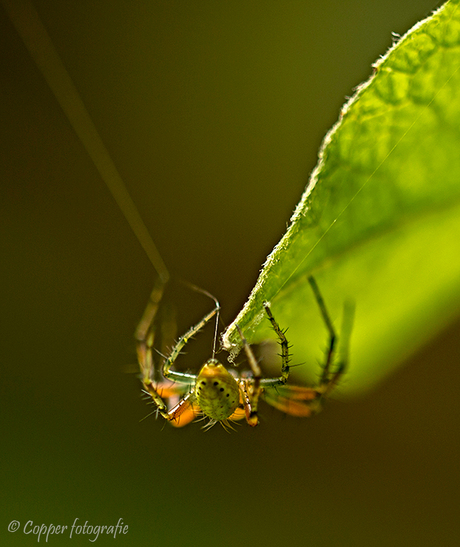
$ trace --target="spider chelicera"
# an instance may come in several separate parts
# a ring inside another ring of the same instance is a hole
[[[226,428],[231,421],[245,418],[250,427],[258,425],[258,411],[260,398],[284,413],[300,417],[308,417],[320,412],[324,400],[343,374],[347,364],[346,351],[342,352],[342,360],[332,369],[337,337],[319,289],[313,277],[308,278],[329,334],[328,348],[318,384],[312,388],[287,384],[290,371],[290,347],[285,335],[273,316],[269,303],[264,302],[264,309],[281,346],[281,375],[274,378],[264,378],[259,364],[241,329],[237,326],[251,371],[240,375],[233,369],[227,369],[215,357],[215,352],[220,304],[210,293],[196,287],[191,287],[212,299],[216,306],[200,321],[179,338],[168,357],[164,357],[161,369],[162,380],[157,382],[155,376],[155,361],[153,355],[154,330],[153,325],[163,293],[164,285],[159,279],[152,292],[147,307],[136,330],[137,352],[144,392],[150,396],[158,414],[176,427],[183,427],[198,417],[209,418],[209,422],[203,427],[207,429],[219,422]],[[198,375],[171,370],[186,343],[216,316],[216,328],[212,356],[202,367]]]

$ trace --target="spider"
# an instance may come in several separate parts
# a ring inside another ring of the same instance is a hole
[[[143,316],[136,330],[137,352],[144,391],[151,398],[157,413],[175,427],[182,427],[199,417],[209,418],[209,422],[203,428],[208,429],[219,422],[226,428],[231,427],[229,422],[245,418],[250,427],[258,424],[258,411],[260,398],[284,413],[300,417],[309,417],[319,412],[325,399],[343,374],[347,364],[346,351],[335,370],[331,370],[337,337],[319,289],[313,277],[308,278],[329,334],[329,343],[318,385],[314,387],[287,385],[290,371],[290,346],[285,335],[275,319],[268,302],[264,302],[264,309],[281,346],[281,375],[274,378],[263,378],[260,366],[240,327],[237,325],[250,368],[250,373],[237,374],[234,369],[227,369],[215,358],[217,333],[220,304],[210,293],[195,286],[191,287],[211,298],[216,306],[196,324],[180,337],[168,356],[164,358],[161,368],[162,381],[156,383],[153,353],[154,332],[153,324],[163,293],[164,283],[160,280],[156,283]],[[216,324],[212,357],[206,361],[197,375],[173,370],[173,366],[187,342],[211,321],[216,316]]]

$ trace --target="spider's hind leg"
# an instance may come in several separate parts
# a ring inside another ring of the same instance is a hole
[[[160,302],[163,295],[165,284],[160,278],[158,278],[150,295],[148,303],[135,332],[136,346],[139,365],[143,380],[147,379],[153,379],[154,369],[152,354],[155,336],[154,326],[154,320],[157,314]]]
[[[159,278],[158,278],[150,295],[148,303],[135,332],[136,346],[137,354],[144,390],[149,394],[162,417],[169,419],[167,406],[154,385],[154,371],[153,349],[155,337],[154,322],[164,290],[165,283]]]
[[[353,320],[354,310],[353,304],[349,302],[345,302],[341,335],[342,340],[341,345],[341,349],[339,362],[334,372],[331,372],[331,365],[334,359],[335,351],[338,339],[322,296],[314,278],[311,275],[308,279],[311,286],[325,324],[329,334],[329,342],[326,356],[326,360],[323,366],[320,381],[320,393],[323,398],[331,391],[345,371],[348,363],[348,348]]]
[[[138,361],[142,378],[141,378],[144,390],[151,398],[157,412],[165,419],[176,427],[182,427],[194,419],[197,413],[193,403],[193,394],[189,389],[187,383],[175,385],[169,381],[162,379],[157,383],[159,372],[155,367],[154,353],[155,331],[155,320],[164,291],[165,283],[159,278],[155,284],[142,317],[135,332]],[[168,341],[174,341],[175,321],[170,312],[166,322],[161,327],[161,341],[163,345]]]

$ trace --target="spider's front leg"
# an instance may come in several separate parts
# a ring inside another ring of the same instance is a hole
[[[204,294],[212,299],[215,303],[214,309],[207,314],[203,319],[193,326],[183,335],[179,339],[173,348],[170,354],[165,360],[162,367],[162,373],[165,378],[175,381],[191,381],[194,383],[196,379],[195,375],[183,373],[177,371],[171,370],[171,368],[180,354],[182,350],[187,343],[192,338],[203,328],[210,322],[213,317],[217,316],[216,327],[216,334],[218,327],[218,320],[220,309],[220,305],[217,299],[208,292],[193,285],[190,285],[192,289]],[[212,358],[214,358],[215,352],[215,347],[214,345]],[[214,344],[216,343],[217,333],[214,339]]]

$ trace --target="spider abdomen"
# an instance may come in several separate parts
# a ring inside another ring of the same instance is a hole
[[[205,364],[200,371],[197,377],[195,385],[195,393],[197,402],[203,413],[213,420],[219,421],[228,419],[234,412],[239,404],[239,387],[234,377],[226,370],[224,366],[214,359],[210,359]]]

